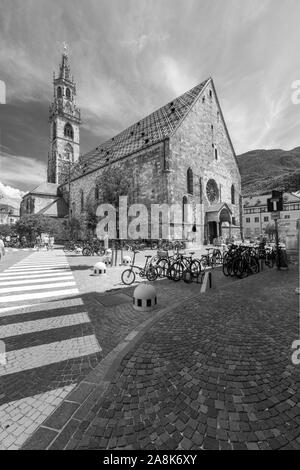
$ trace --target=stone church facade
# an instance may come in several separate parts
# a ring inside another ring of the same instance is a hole
[[[87,213],[87,209],[90,204],[97,205],[97,199],[101,190],[101,176],[107,167],[117,167],[130,172],[133,186],[131,202],[144,204],[149,207],[153,204],[190,204],[193,209],[187,214],[183,208],[184,239],[192,240],[196,232],[199,243],[209,243],[221,236],[226,237],[234,233],[240,238],[242,233],[241,220],[241,180],[236,157],[217,96],[213,80],[210,78],[102,144],[82,157],[72,172],[70,187],[71,215],[83,220]],[[64,184],[59,189],[67,196],[70,185]],[[200,209],[200,217],[196,218],[196,204]]]
[[[179,204],[183,213],[180,223],[183,229],[183,238],[208,243],[221,236],[225,237],[234,233],[241,237],[242,229],[241,180],[235,154],[218,99],[213,80],[209,78],[84,155],[80,157],[80,111],[76,104],[76,85],[71,74],[68,56],[64,50],[57,78],[53,78],[54,98],[49,110],[50,137],[49,144],[47,182],[25,195],[21,204],[21,214],[43,214],[62,219],[67,216],[78,218],[84,224],[91,207],[97,207],[101,199],[101,183],[105,171],[109,168],[116,168],[129,177],[128,185],[130,189],[129,202],[143,204],[150,208],[152,204]],[[148,223],[150,238],[151,219]],[[171,228],[169,234],[170,239],[173,233]]]

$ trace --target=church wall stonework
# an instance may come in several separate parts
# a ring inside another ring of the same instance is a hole
[[[134,203],[145,204],[149,209],[151,204],[160,204],[168,201],[168,192],[166,175],[164,171],[165,159],[165,145],[163,141],[139,152],[133,154],[120,161],[111,164],[112,167],[118,167],[121,172],[123,168],[132,175],[132,180],[128,182],[129,186],[132,184],[133,192],[131,201]],[[82,221],[86,214],[86,210],[89,203],[95,204],[95,191],[96,183],[100,183],[100,192],[101,190],[101,176],[103,172],[106,166],[83,176],[71,182],[71,201],[72,215]],[[67,201],[68,195],[68,185],[64,184],[61,189]],[[81,211],[81,191],[83,191],[84,197],[84,212]]]
[[[203,232],[205,221],[205,214],[211,205],[206,194],[206,185],[209,179],[215,179],[219,190],[219,198],[213,203],[226,202],[232,211],[232,216],[235,217],[236,225],[240,223],[239,198],[241,191],[241,180],[239,171],[218,104],[213,87],[209,84],[175,133],[170,139],[170,164],[169,189],[172,202],[182,203],[183,197],[186,196],[189,203],[200,203],[200,188],[199,177],[202,181],[202,192],[201,223]],[[193,196],[187,192],[187,171],[190,167],[193,172]],[[231,187],[233,183],[235,188],[235,204],[231,204]],[[218,160],[215,159],[215,147],[218,152]],[[206,234],[202,233],[202,241]]]
[[[219,196],[212,204],[226,203],[231,210],[237,226],[240,226],[240,209],[239,202],[241,191],[241,180],[234,152],[229,139],[212,82],[208,84],[175,132],[166,139],[162,141],[111,164],[129,171],[132,176],[134,193],[133,202],[146,204],[149,208],[150,204],[175,203],[182,205],[184,195],[194,207],[189,222],[193,225],[195,217],[195,205],[202,201],[200,215],[200,225],[197,229],[201,235],[201,244],[207,237],[207,230],[206,215],[212,205],[206,194],[206,186],[209,179],[214,179],[217,184]],[[82,221],[85,217],[88,202],[95,203],[95,192],[96,182],[100,184],[101,192],[101,175],[106,166],[85,175],[71,182],[71,203],[72,215]],[[187,171],[190,167],[193,172],[193,194],[189,194],[187,188]],[[68,184],[64,184],[62,188],[66,200],[68,200]],[[235,190],[235,205],[231,200],[231,187],[233,183]],[[84,195],[85,210],[81,212],[81,190]],[[202,198],[200,198],[200,177],[202,186]],[[215,156],[215,149],[217,149],[217,160]]]

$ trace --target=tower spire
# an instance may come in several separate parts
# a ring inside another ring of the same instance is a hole
[[[53,76],[54,94],[54,98],[49,110],[50,136],[50,144],[48,162],[48,182],[60,184],[63,182],[68,174],[68,165],[77,161],[79,157],[80,146],[79,133],[79,128],[81,123],[80,112],[76,105],[76,85],[70,73],[70,67],[68,59],[68,53],[69,49],[66,43],[63,43],[63,50],[61,62],[59,68],[59,74],[57,78]]]

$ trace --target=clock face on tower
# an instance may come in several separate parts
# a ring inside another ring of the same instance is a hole
[[[218,186],[215,180],[214,179],[210,179],[207,183],[206,188],[206,194],[209,201],[211,203],[217,202],[219,195]]]

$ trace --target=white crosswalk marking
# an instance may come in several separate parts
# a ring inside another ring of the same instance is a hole
[[[46,368],[67,360],[81,358],[100,352],[101,348],[90,326],[90,319],[85,309],[66,257],[62,251],[53,252],[33,252],[26,258],[0,273],[0,339],[10,345],[5,355],[6,363],[0,365],[0,378],[7,380],[17,374],[27,371],[39,372],[39,368]],[[34,380],[30,386],[37,391],[29,396],[0,405],[0,449],[18,449],[74,387],[75,383],[58,389],[56,380],[52,388],[50,382],[47,386],[48,392],[40,393]],[[28,334],[35,334],[36,345],[28,344]],[[9,426],[4,429],[2,424],[7,422]],[[2,390],[0,386],[0,399]]]

